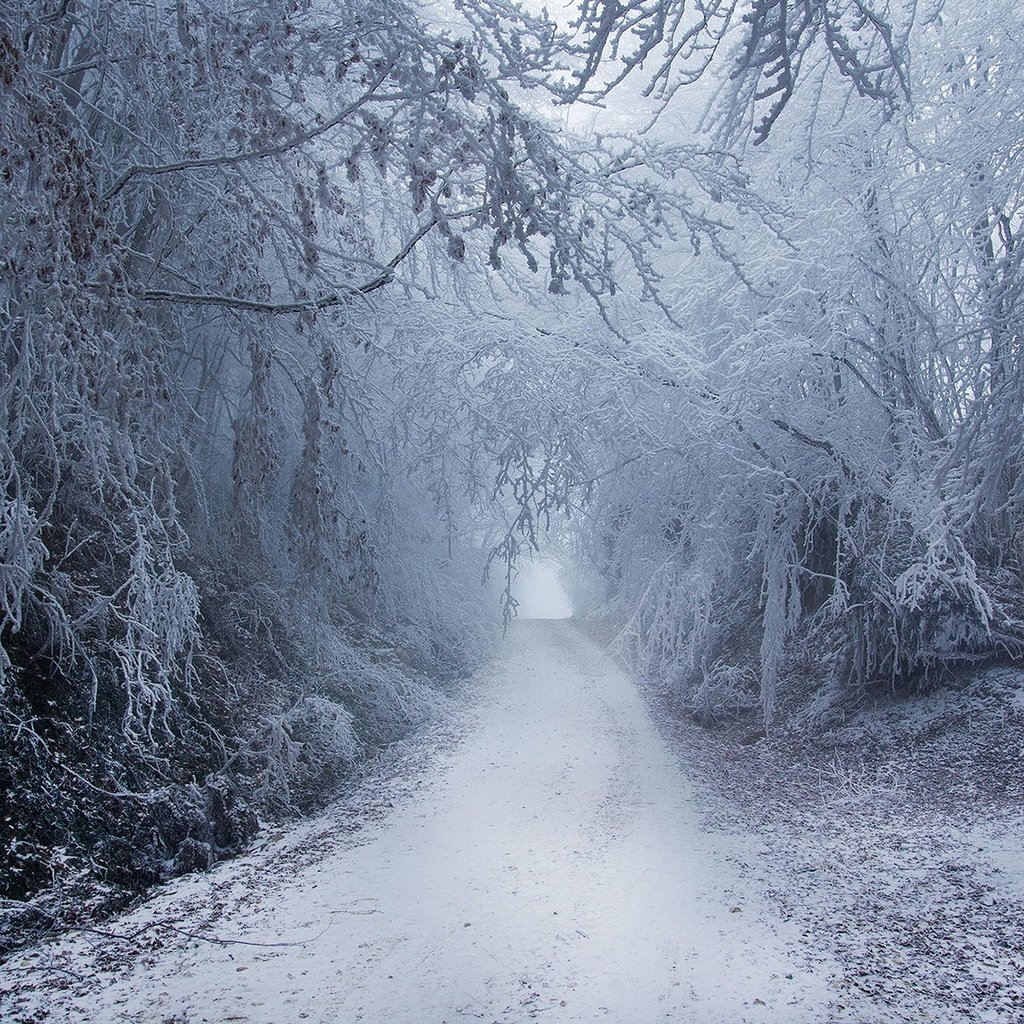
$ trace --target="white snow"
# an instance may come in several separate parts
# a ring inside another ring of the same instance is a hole
[[[82,975],[85,982],[59,994],[36,990],[21,1011],[50,1009],[54,1021],[290,1024],[297,1021],[427,1024],[462,1020],[649,1023],[660,1020],[713,1024],[818,1022],[831,1019],[826,965],[809,966],[798,956],[798,940],[759,893],[743,891],[736,852],[751,849],[750,837],[710,834],[701,827],[692,792],[631,681],[570,623],[543,620],[515,624],[498,663],[482,675],[471,726],[431,763],[391,810],[361,830],[346,829],[342,807],[213,872],[182,881],[109,928],[124,934],[171,917],[185,931],[279,946],[215,945],[176,933],[148,946],[142,932],[134,965],[97,973],[95,951],[110,941],[87,935],[13,964],[45,980],[47,964]]]

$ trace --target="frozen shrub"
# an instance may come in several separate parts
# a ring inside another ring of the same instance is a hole
[[[758,676],[750,669],[717,662],[708,668],[702,668],[700,680],[694,688],[687,703],[695,718],[703,723],[711,723],[740,717],[756,709],[759,704]]]

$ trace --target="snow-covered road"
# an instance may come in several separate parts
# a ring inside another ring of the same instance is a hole
[[[717,1024],[819,1022],[832,1020],[825,968],[800,966],[797,941],[755,893],[742,893],[728,837],[704,833],[688,786],[632,682],[569,621],[520,622],[509,633],[500,660],[481,677],[474,719],[461,737],[432,761],[422,781],[375,822],[353,834],[308,824],[262,851],[180,884],[111,927],[125,933],[171,915],[180,928],[257,943],[298,943],[294,945],[216,945],[183,937],[146,950],[135,965],[49,999],[37,991],[31,1002],[50,1007],[56,1020],[180,1022],[435,1024],[471,1020],[513,1023],[523,1021]]]

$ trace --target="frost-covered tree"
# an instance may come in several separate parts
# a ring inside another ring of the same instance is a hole
[[[842,0],[691,4],[676,0],[581,1],[561,23],[505,0],[459,0],[450,6],[355,0],[159,0],[153,4],[0,0],[0,469],[0,793],[7,893],[45,917],[81,879],[133,886],[236,850],[263,815],[305,810],[327,799],[361,756],[413,728],[484,649],[504,578],[505,612],[514,612],[514,558],[566,512],[625,649],[644,671],[675,681],[701,715],[759,708],[769,726],[810,695],[884,680],[902,684],[957,662],[1020,651],[1021,383],[1021,13],[1007,0],[929,8]],[[641,133],[605,131],[600,106],[647,98]],[[598,111],[588,131],[568,131],[582,108]],[[498,587],[479,587],[488,564]]]
[[[25,3],[0,5],[0,200],[3,273],[0,277],[0,453],[5,489],[0,514],[0,710],[5,876],[18,899],[92,873],[125,885],[206,863],[243,840],[259,811],[280,812],[325,800],[357,757],[411,727],[479,650],[491,613],[481,586],[496,467],[516,438],[467,395],[500,363],[512,332],[478,310],[531,284],[552,296],[576,285],[604,310],[621,280],[639,280],[656,297],[658,282],[643,243],[676,222],[714,238],[718,227],[676,194],[665,166],[645,169],[632,144],[580,145],[523,100],[535,68],[527,57],[497,66],[470,19],[399,2],[118,3]],[[72,854],[56,856],[61,834],[72,836]]]
[[[683,264],[688,290],[671,309],[678,329],[640,322],[617,377],[631,389],[595,453],[596,497],[583,540],[608,589],[605,611],[624,624],[622,641],[646,671],[676,679],[697,709],[735,710],[757,699],[768,724],[816,690],[884,681],[903,684],[959,663],[1021,652],[1018,472],[1020,424],[1018,242],[1022,174],[1020,122],[1013,97],[1020,91],[1019,13],[1010,5],[947,5],[941,17],[920,23],[910,37],[909,94],[897,115],[821,65],[775,120],[764,145],[743,155],[741,165],[769,213],[758,223],[741,213],[734,221],[739,280],[732,266],[692,260]],[[671,132],[671,106],[658,127]]]

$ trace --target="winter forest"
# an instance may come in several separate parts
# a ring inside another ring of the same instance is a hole
[[[0,1016],[19,1021],[499,1022],[1007,1022],[1024,1015],[1024,778],[1024,308],[1024,10],[1017,0],[575,0],[545,8],[528,0],[0,0],[0,953]],[[537,558],[558,561],[573,621],[526,621],[522,582]],[[485,839],[508,831],[500,883]]]

